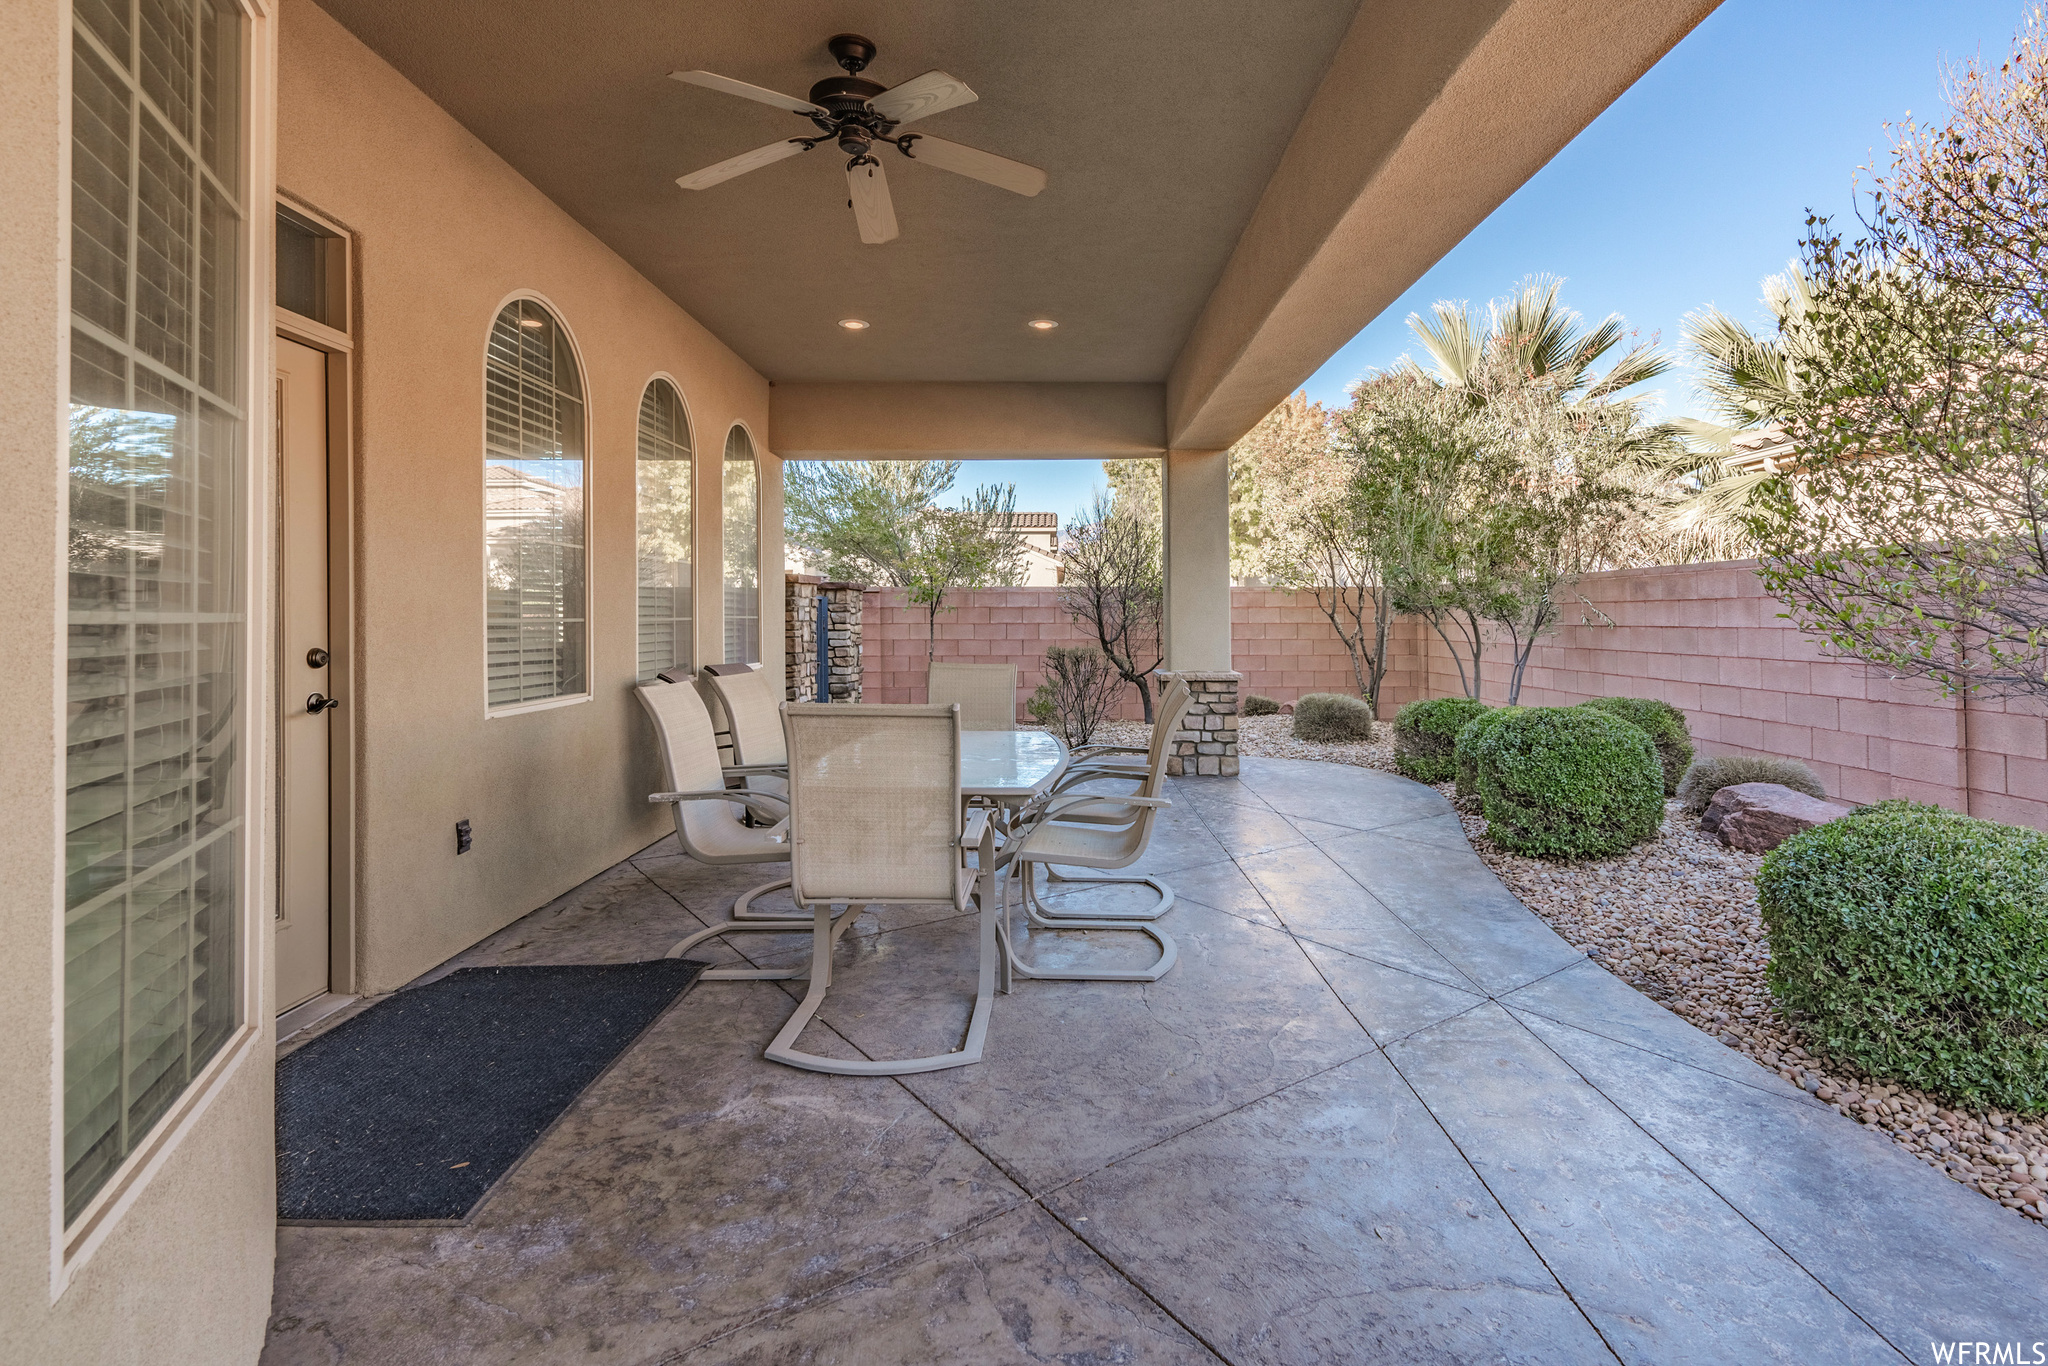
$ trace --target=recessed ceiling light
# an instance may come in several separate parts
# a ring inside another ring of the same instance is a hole
[[[850,331],[866,330],[870,325],[867,321],[855,318],[847,318],[839,321],[838,325],[843,329]]]
[[[1041,318],[1028,321],[1027,326],[1035,330],[1044,331],[1049,331],[1059,326],[1058,321]]]
[[[520,325],[527,328],[536,329],[540,328],[544,326],[544,320],[536,318],[521,318]]]

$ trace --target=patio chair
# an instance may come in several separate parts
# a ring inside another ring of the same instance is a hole
[[[1016,729],[1016,702],[1018,671],[1014,664],[933,663],[928,668],[927,703],[935,705],[957,703],[961,710],[961,729],[971,731],[1012,731]]]
[[[698,692],[688,685],[659,683],[636,687],[636,695],[653,722],[670,790],[649,795],[649,802],[673,804],[678,839],[689,857],[714,866],[788,861],[786,798],[769,793],[725,787],[730,771],[719,764],[719,749],[709,714]],[[702,975],[713,980],[767,980],[800,976],[802,971],[713,968]],[[791,917],[776,919],[756,914],[721,928],[791,933]],[[708,931],[684,940],[665,956],[680,957],[689,946],[710,936]],[[740,809],[754,812],[762,823],[750,827],[738,817]],[[788,886],[787,879],[769,886]]]
[[[709,665],[698,675],[697,686],[711,712],[722,745],[730,750],[732,760],[727,768],[747,790],[786,799],[787,787],[784,741],[779,712],[781,697],[769,674],[759,667],[742,664]],[[810,917],[803,913],[760,912],[753,909],[754,900],[789,886],[786,878],[750,889],[737,899],[731,914],[734,919],[808,923]]]
[[[784,794],[787,787],[781,772],[785,759],[784,737],[778,709],[782,702],[781,689],[765,670],[754,666],[728,664],[709,666],[698,675],[698,686],[718,723],[721,740],[732,750],[732,765],[760,770],[746,782],[749,789]]]
[[[765,1050],[766,1058],[808,1070],[845,1075],[905,1075],[979,1062],[987,1032],[1000,954],[994,916],[982,908],[976,995],[962,1049],[911,1059],[872,1060],[834,1058],[802,1052],[795,1045],[830,990],[833,947],[847,923],[865,906],[880,903],[950,902],[960,912],[975,907],[978,870],[966,857],[975,850],[992,863],[996,851],[986,811],[963,812],[959,789],[960,725],[957,705],[785,704],[782,709],[789,757],[792,896],[813,915],[813,947],[809,963],[796,974],[809,977],[807,994]],[[697,934],[676,947],[679,952],[717,934],[768,928],[757,924],[728,924]]]
[[[1151,816],[1139,820],[1131,803],[1137,799],[1161,799],[1168,754],[1190,704],[1191,692],[1177,677],[1171,681],[1156,705],[1153,735],[1147,750],[1118,746],[1124,752],[1145,754],[1144,768],[1122,761],[1092,767],[1073,764],[1045,801],[1025,815],[1032,821],[1050,819],[1064,826],[1097,826],[1112,830],[1132,830],[1143,825],[1138,844],[1125,855],[1121,846],[1103,843],[1087,846],[1088,858],[1071,861],[1032,857],[1024,862],[1045,865],[1048,881],[1065,883],[1144,884],[1158,892],[1158,901],[1140,911],[1099,910],[1067,913],[1040,903],[1028,866],[1024,870],[1024,900],[1036,922],[1057,922],[1070,919],[1144,921],[1160,919],[1174,905],[1175,891],[1154,875],[1101,872],[1080,878],[1060,871],[1055,863],[1106,870],[1124,867],[1141,857],[1150,840]],[[1128,780],[1138,784],[1128,795],[1074,792],[1079,785],[1103,780]],[[1052,848],[1050,836],[1035,848]]]
[[[1071,761],[1061,781],[1061,789],[1098,778],[1128,778],[1143,780],[1170,744],[1189,703],[1191,691],[1185,680],[1176,674],[1169,676],[1154,704],[1154,728],[1146,746],[1088,745],[1072,750]]]
[[[1158,811],[1172,805],[1169,799],[1155,795],[1108,796],[1078,792],[1053,797],[1034,819],[1015,828],[997,860],[1002,873],[997,917],[1006,991],[1013,976],[1066,981],[1159,981],[1178,958],[1175,941],[1146,922],[1157,918],[1172,904],[1173,893],[1156,879],[1136,877],[1062,878],[1075,882],[1146,881],[1161,893],[1161,903],[1145,912],[1066,916],[1048,912],[1037,899],[1035,868],[1055,864],[1101,869],[1125,868],[1144,854]],[[1016,949],[1009,924],[1008,885],[1017,881],[1028,922],[1039,931],[1126,931],[1147,934],[1157,943],[1161,954],[1149,967],[1136,969],[1054,968],[1024,960]],[[1088,809],[1095,819],[1084,824],[1067,820],[1064,813]]]

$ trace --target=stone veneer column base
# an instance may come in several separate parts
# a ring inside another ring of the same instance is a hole
[[[816,627],[821,601],[819,587],[824,581],[821,576],[785,571],[786,684],[785,693],[787,701],[810,702],[816,700]]]
[[[1155,675],[1163,681],[1178,676],[1188,684],[1192,698],[1180,730],[1174,734],[1167,764],[1168,776],[1236,776],[1240,770],[1237,739],[1240,674],[1233,671],[1160,671]]]

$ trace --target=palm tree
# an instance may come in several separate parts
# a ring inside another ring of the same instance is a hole
[[[1570,409],[1584,405],[1643,405],[1649,396],[1619,397],[1624,391],[1667,372],[1672,359],[1652,343],[1636,343],[1597,378],[1592,372],[1596,363],[1627,337],[1626,324],[1620,316],[1611,314],[1589,332],[1581,332],[1579,313],[1560,304],[1561,278],[1538,274],[1527,280],[1513,296],[1490,304],[1487,328],[1482,332],[1471,310],[1464,303],[1438,302],[1428,318],[1412,314],[1408,323],[1432,358],[1435,378],[1448,388],[1480,392],[1488,362],[1500,363],[1524,380],[1547,384]]]
[[[1652,342],[1634,343],[1602,372],[1595,368],[1628,337],[1627,323],[1612,313],[1589,331],[1582,328],[1580,315],[1560,303],[1561,279],[1537,274],[1513,294],[1490,305],[1484,328],[1463,303],[1438,302],[1427,317],[1412,315],[1408,322],[1433,362],[1428,369],[1408,360],[1405,372],[1469,394],[1476,407],[1495,403],[1509,422],[1525,422],[1531,412],[1554,402],[1564,420],[1582,430],[1603,432],[1601,446],[1621,458],[1602,475],[1608,482],[1632,487],[1640,504],[1654,513],[1634,523],[1608,547],[1613,564],[1680,562],[1713,556],[1714,545],[1693,530],[1671,527],[1665,512],[1681,503],[1692,489],[1684,480],[1700,462],[1676,424],[1647,420],[1654,392],[1626,392],[1669,371],[1672,357]]]
[[[1689,458],[1673,462],[1667,471],[1688,491],[1670,506],[1664,520],[1672,532],[1731,557],[1751,551],[1746,521],[1754,494],[1778,472],[1758,451],[1784,443],[1783,425],[1798,395],[1802,325],[1813,302],[1810,283],[1796,260],[1784,273],[1763,280],[1764,299],[1777,324],[1777,335],[1758,336],[1737,320],[1710,306],[1687,315],[1683,334],[1685,345],[1698,370],[1696,385],[1714,419],[1680,418],[1671,423],[1687,439]]]

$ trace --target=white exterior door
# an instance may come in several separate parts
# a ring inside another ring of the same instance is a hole
[[[336,686],[329,660],[327,354],[281,337],[277,339],[277,421],[280,495],[279,762],[280,891],[276,924],[276,1008],[280,1013],[328,990],[330,955],[330,699]]]

